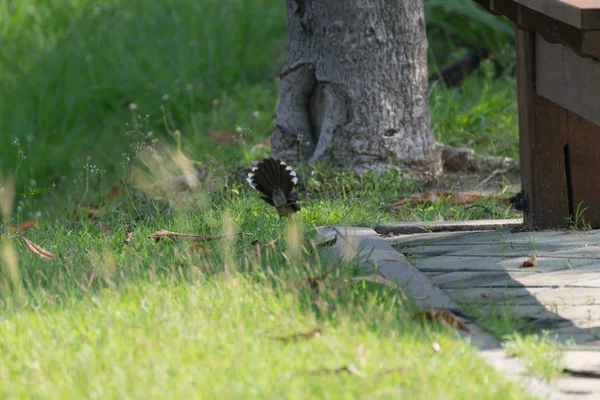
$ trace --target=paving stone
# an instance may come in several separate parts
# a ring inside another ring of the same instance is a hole
[[[497,287],[511,286],[515,287],[552,287],[556,288],[565,287],[593,287],[600,288],[600,272],[595,272],[600,270],[597,265],[592,264],[577,268],[573,270],[567,270],[536,274],[529,274],[520,276],[512,275],[505,280],[493,282],[490,283],[490,286]]]
[[[570,344],[573,342],[577,344],[582,344],[589,341],[596,340],[600,338],[600,328],[595,328],[585,329],[585,328],[569,326],[569,327],[560,328],[556,328],[552,329],[551,338],[559,343],[566,344]],[[569,354],[571,350],[567,350],[564,354]],[[566,365],[570,365],[567,362]]]
[[[520,304],[524,304],[529,301],[539,303],[546,305],[557,305],[564,306],[581,304],[600,305],[600,290],[596,289],[579,288],[571,287],[567,287],[563,288],[552,289],[530,288],[524,289],[532,294],[531,295],[518,298],[514,300]],[[505,301],[509,302],[512,300],[508,299]]]
[[[529,256],[509,257],[462,256],[448,255],[443,256],[421,257],[420,255],[416,257],[411,257],[411,262],[420,269],[427,272],[432,271],[492,271],[525,272],[528,270],[538,273],[544,272],[565,271],[569,271],[573,269],[596,264],[594,260],[584,259],[572,259],[568,260],[563,258],[537,257],[537,266],[529,268],[523,268],[523,263],[530,258]]]
[[[535,272],[530,270],[524,270],[515,272],[492,270],[490,271],[460,271],[452,272],[435,276],[433,280],[443,289],[462,289],[476,287],[521,287],[526,286],[517,282],[516,278],[524,278],[525,276],[535,274]]]
[[[479,220],[463,221],[415,222],[398,222],[381,224],[375,228],[375,231],[381,234],[398,233],[407,234],[416,233],[420,233],[424,231],[433,232],[446,231],[463,231],[486,230],[492,230],[498,228],[511,228],[513,229],[522,227],[522,219],[508,219],[504,220]]]
[[[563,361],[571,369],[585,371],[600,372],[600,347],[598,339],[590,342],[577,346],[569,350],[564,356]]]
[[[582,399],[593,399],[597,400],[600,393],[600,379],[586,378],[580,378],[567,377],[558,379],[553,382],[553,385],[566,394],[571,394],[575,396],[571,398]]]
[[[472,288],[444,289],[449,296],[456,301],[461,302],[474,303],[478,304],[501,303],[504,301],[511,302],[517,302],[520,304],[528,301],[525,299],[531,299],[531,301],[537,303],[535,295],[536,295],[536,291],[541,291],[541,288],[533,288],[517,287],[515,288],[504,287],[500,288]]]

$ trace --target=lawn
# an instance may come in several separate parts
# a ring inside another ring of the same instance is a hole
[[[384,209],[391,201],[422,188],[396,171],[358,176],[308,168],[300,169],[302,210],[291,222],[281,219],[246,186],[242,173],[249,163],[269,154],[269,137],[278,94],[277,74],[285,52],[285,8],[281,1],[111,0],[20,0],[0,3],[0,87],[4,96],[0,108],[0,127],[2,216],[0,294],[0,392],[1,398],[274,398],[438,398],[517,399],[529,397],[479,359],[472,348],[454,330],[416,320],[413,302],[402,291],[352,279],[362,274],[356,265],[323,259],[311,240],[317,226],[329,224],[373,225],[382,221],[487,218],[513,215],[509,208],[487,201],[457,207],[444,200],[411,206],[395,212]],[[493,64],[488,62],[458,88],[431,87],[431,121],[438,140],[449,145],[469,145],[479,153],[516,157],[518,142],[514,77],[507,73],[495,79]],[[153,195],[144,189],[150,180],[178,173],[175,160],[203,171],[196,191]],[[201,245],[163,239],[156,243],[147,236],[161,229],[197,235],[228,235]],[[436,49],[447,46],[448,37],[430,36],[433,65],[455,59],[469,49],[464,41],[436,59]],[[53,254],[48,261],[26,247],[24,237]],[[36,220],[36,227],[27,231],[9,229],[25,221]],[[147,156],[149,148],[162,156],[159,169]],[[438,20],[430,32],[444,32]]]

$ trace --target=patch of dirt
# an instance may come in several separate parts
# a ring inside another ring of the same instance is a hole
[[[514,168],[506,172],[498,173],[482,184],[482,182],[491,176],[494,170],[469,171],[465,170],[457,172],[445,172],[438,182],[432,182],[424,186],[424,190],[433,191],[451,190],[455,192],[475,191],[479,190],[486,193],[502,193],[510,197],[521,190],[520,171]]]

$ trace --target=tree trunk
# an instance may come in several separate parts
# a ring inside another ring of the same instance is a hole
[[[272,155],[292,162],[324,163],[339,169],[353,168],[358,170],[373,169],[394,165],[411,172],[424,179],[437,177],[441,172],[440,150],[431,131],[428,110],[428,82],[426,58],[427,41],[426,37],[423,0],[287,0],[287,22],[288,32],[286,62],[281,74],[280,100],[278,105],[272,140]]]

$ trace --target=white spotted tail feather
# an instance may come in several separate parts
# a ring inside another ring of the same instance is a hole
[[[264,201],[276,208],[280,216],[289,216],[302,209],[298,203],[298,195],[293,191],[298,181],[295,171],[283,161],[271,158],[268,158],[258,163],[247,176],[247,180],[250,186],[257,190]]]

